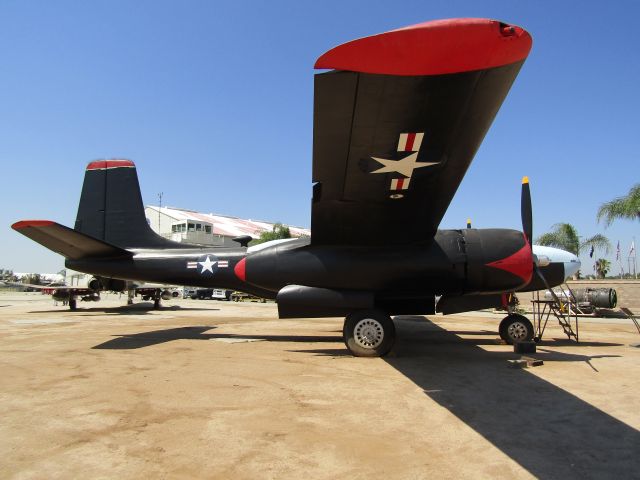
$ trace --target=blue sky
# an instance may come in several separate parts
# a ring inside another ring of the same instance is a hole
[[[63,259],[9,229],[10,224],[19,219],[51,219],[72,227],[86,163],[98,158],[129,158],[137,163],[145,203],[156,204],[159,191],[167,205],[304,226],[310,225],[313,65],[316,58],[331,47],[352,39],[432,19],[458,17],[491,17],[523,26],[534,36],[533,49],[443,220],[441,228],[461,228],[470,216],[475,227],[520,228],[520,178],[529,175],[532,185],[536,237],[558,222],[571,222],[585,238],[599,232],[607,235],[615,246],[620,241],[625,258],[633,236],[640,242],[640,222],[621,221],[606,229],[594,219],[599,204],[626,193],[639,179],[640,134],[638,2],[413,1],[235,2],[193,1],[3,1],[0,5],[0,152],[3,206],[0,212],[0,267],[21,271],[56,271],[63,268]],[[592,271],[591,263],[583,257],[585,274]]]

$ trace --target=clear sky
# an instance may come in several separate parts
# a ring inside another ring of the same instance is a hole
[[[534,37],[533,49],[444,218],[441,228],[462,228],[470,216],[475,227],[520,228],[520,178],[530,176],[534,203],[534,236],[548,231],[555,222],[571,222],[584,237],[603,232],[615,246],[608,258],[614,260],[618,240],[625,259],[633,236],[640,243],[640,221],[619,221],[606,230],[595,221],[599,204],[626,193],[640,178],[640,96],[640,38],[638,34],[639,2],[426,0],[414,1],[267,1],[244,2],[200,1],[41,1],[3,0],[0,4],[0,161],[2,177],[0,267],[21,271],[55,272],[63,268],[63,259],[10,229],[10,224],[20,219],[50,219],[73,227],[85,165],[98,158],[127,158],[136,161],[145,203],[156,204],[161,191],[165,205],[305,226],[310,225],[313,65],[319,54],[345,41],[433,19],[457,17],[491,17],[525,27]],[[592,273],[592,262],[583,256],[583,273]]]

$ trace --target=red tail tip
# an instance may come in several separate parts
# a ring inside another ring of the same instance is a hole
[[[94,161],[88,164],[86,170],[102,170],[116,168],[135,168],[134,162],[124,159],[114,159],[110,160],[102,160]]]

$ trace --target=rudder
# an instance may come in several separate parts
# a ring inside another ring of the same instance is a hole
[[[122,248],[181,246],[159,236],[149,227],[146,218],[135,165],[131,160],[101,160],[92,162],[87,166],[74,230]]]

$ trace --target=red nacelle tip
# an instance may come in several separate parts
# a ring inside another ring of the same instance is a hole
[[[533,275],[533,257],[531,247],[525,236],[525,245],[518,251],[506,258],[486,264],[487,266],[503,270],[513,274],[521,278],[526,284],[530,283]]]
[[[236,264],[234,268],[234,272],[237,278],[244,282],[246,281],[246,257],[245,257]]]

